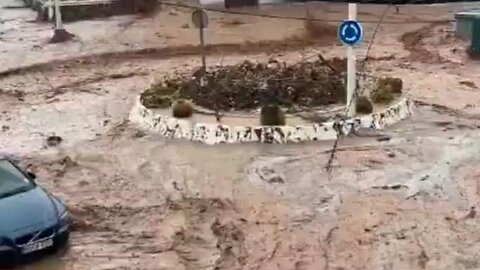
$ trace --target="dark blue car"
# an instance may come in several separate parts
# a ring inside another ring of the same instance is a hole
[[[63,246],[68,242],[69,234],[69,218],[67,210],[63,203],[57,198],[35,184],[35,174],[23,171],[9,159],[0,157],[0,266],[10,265],[14,264],[21,263],[23,259],[30,258],[46,251],[55,250]]]

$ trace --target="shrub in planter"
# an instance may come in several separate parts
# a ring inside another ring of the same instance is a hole
[[[360,114],[371,114],[373,111],[373,105],[372,103],[367,97],[363,96],[359,96],[356,101],[356,112]]]
[[[187,118],[192,116],[193,114],[193,105],[190,101],[183,99],[178,99],[173,103],[172,108],[172,113],[174,117],[179,118]]]
[[[401,94],[402,92],[403,87],[403,83],[402,79],[394,77],[384,77],[386,78],[381,78],[378,83],[381,84],[388,86],[391,88],[392,93],[397,94]]]
[[[261,108],[260,115],[260,121],[261,125],[269,126],[284,125],[286,124],[286,119],[285,114],[279,105],[273,104],[267,104],[269,105],[265,105]]]
[[[380,103],[385,104],[389,103],[393,101],[395,97],[392,90],[391,86],[385,84],[379,83],[375,88],[371,94],[372,101],[375,103]]]
[[[150,91],[145,91],[145,92],[141,94],[140,99],[141,103],[146,107],[149,108],[168,108],[173,104],[171,96],[167,95],[158,94],[154,92]]]

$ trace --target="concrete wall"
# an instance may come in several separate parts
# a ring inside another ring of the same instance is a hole
[[[381,112],[370,115],[364,116],[351,120],[335,122],[328,122],[321,124],[316,124],[296,126],[232,126],[217,124],[193,123],[188,120],[177,119],[172,117],[160,114],[154,110],[148,109],[142,105],[138,96],[130,115],[130,121],[138,125],[144,129],[159,133],[164,136],[170,138],[176,138],[202,142],[208,144],[254,142],[283,144],[286,143],[296,143],[309,141],[328,140],[334,140],[337,136],[337,130],[346,135],[355,129],[362,128],[381,129],[387,126],[395,123],[412,115],[413,103],[408,99],[404,99],[392,106]]]
[[[61,4],[62,18],[65,21],[72,21],[112,16],[139,13],[144,13],[153,12],[159,5],[158,0],[110,0],[106,5],[105,1],[98,1],[92,0],[87,3],[84,0],[83,3],[76,4],[74,0],[69,0]],[[46,21],[54,21],[54,12],[53,1],[47,0],[24,0],[24,2],[38,13],[38,19]]]

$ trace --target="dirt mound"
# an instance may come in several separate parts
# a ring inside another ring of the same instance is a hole
[[[286,107],[297,106],[315,106],[332,104],[342,101],[344,97],[344,87],[341,74],[320,56],[317,60],[310,62],[303,62],[291,65],[272,60],[267,63],[253,63],[248,61],[232,66],[223,67],[201,74],[194,74],[193,78],[179,75],[173,78],[167,78],[163,81],[154,84],[141,95],[142,102],[146,107],[155,108],[165,106],[165,96],[170,96],[174,98],[180,98],[191,99],[196,104],[212,110],[237,110],[254,109],[268,102],[274,102]]]

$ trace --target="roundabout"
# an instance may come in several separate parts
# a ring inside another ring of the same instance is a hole
[[[156,132],[168,138],[183,139],[210,144],[257,142],[271,144],[283,144],[336,139],[338,135],[347,135],[360,129],[375,131],[398,122],[412,115],[413,102],[402,96],[402,80],[397,78],[376,78],[372,76],[360,76],[357,109],[359,115],[352,118],[343,117],[345,109],[345,60],[337,58],[325,60],[320,54],[317,60],[288,65],[272,59],[267,63],[255,63],[246,61],[237,65],[220,67],[203,73],[193,72],[193,75],[183,74],[157,81],[137,97],[129,116],[130,121],[146,130]]]

